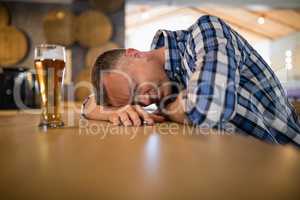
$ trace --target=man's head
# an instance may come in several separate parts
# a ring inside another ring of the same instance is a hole
[[[122,106],[127,104],[138,103],[145,106],[153,103],[157,103],[162,98],[170,93],[170,87],[167,85],[168,79],[164,71],[164,49],[160,49],[147,52],[143,52],[133,49],[115,49],[102,53],[97,59],[93,67],[91,77],[93,85],[95,89],[97,104],[100,104],[100,98],[103,100],[101,104],[107,104],[113,106]]]

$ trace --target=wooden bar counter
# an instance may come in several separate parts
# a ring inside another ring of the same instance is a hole
[[[0,112],[0,199],[147,199],[151,200],[162,199],[265,199],[300,199],[300,150],[292,146],[270,145],[252,138],[239,135],[232,135],[211,130],[197,129],[172,123],[164,123],[151,127],[114,127],[108,123],[92,121],[79,120],[79,114],[64,113],[66,127],[45,131],[37,127],[39,120],[39,115],[25,112]]]

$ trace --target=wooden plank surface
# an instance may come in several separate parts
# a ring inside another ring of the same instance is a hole
[[[291,146],[276,146],[264,143],[250,137],[245,137],[237,135],[221,134],[210,129],[197,129],[172,123],[165,123],[150,127],[114,127],[107,123],[91,121],[79,121],[78,114],[65,113],[66,128],[54,129],[45,132],[38,128],[39,115],[21,112],[16,115],[0,115],[0,174],[1,180],[0,189],[1,199],[207,199],[300,199],[300,155],[299,150]]]

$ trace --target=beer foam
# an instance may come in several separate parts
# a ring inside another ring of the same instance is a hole
[[[55,47],[53,44],[53,47],[49,46],[41,46],[38,48],[36,48],[35,57],[36,60],[45,60],[45,59],[60,60],[64,61],[66,60],[65,49],[63,46],[56,45]]]

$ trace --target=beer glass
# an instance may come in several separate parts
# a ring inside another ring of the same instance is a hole
[[[51,128],[62,127],[64,124],[62,120],[61,113],[61,105],[62,97],[61,93],[65,68],[66,56],[64,47],[59,45],[46,44],[42,44],[35,48],[34,61],[35,68],[38,81],[41,100],[41,110],[42,108],[40,127],[47,127]]]

